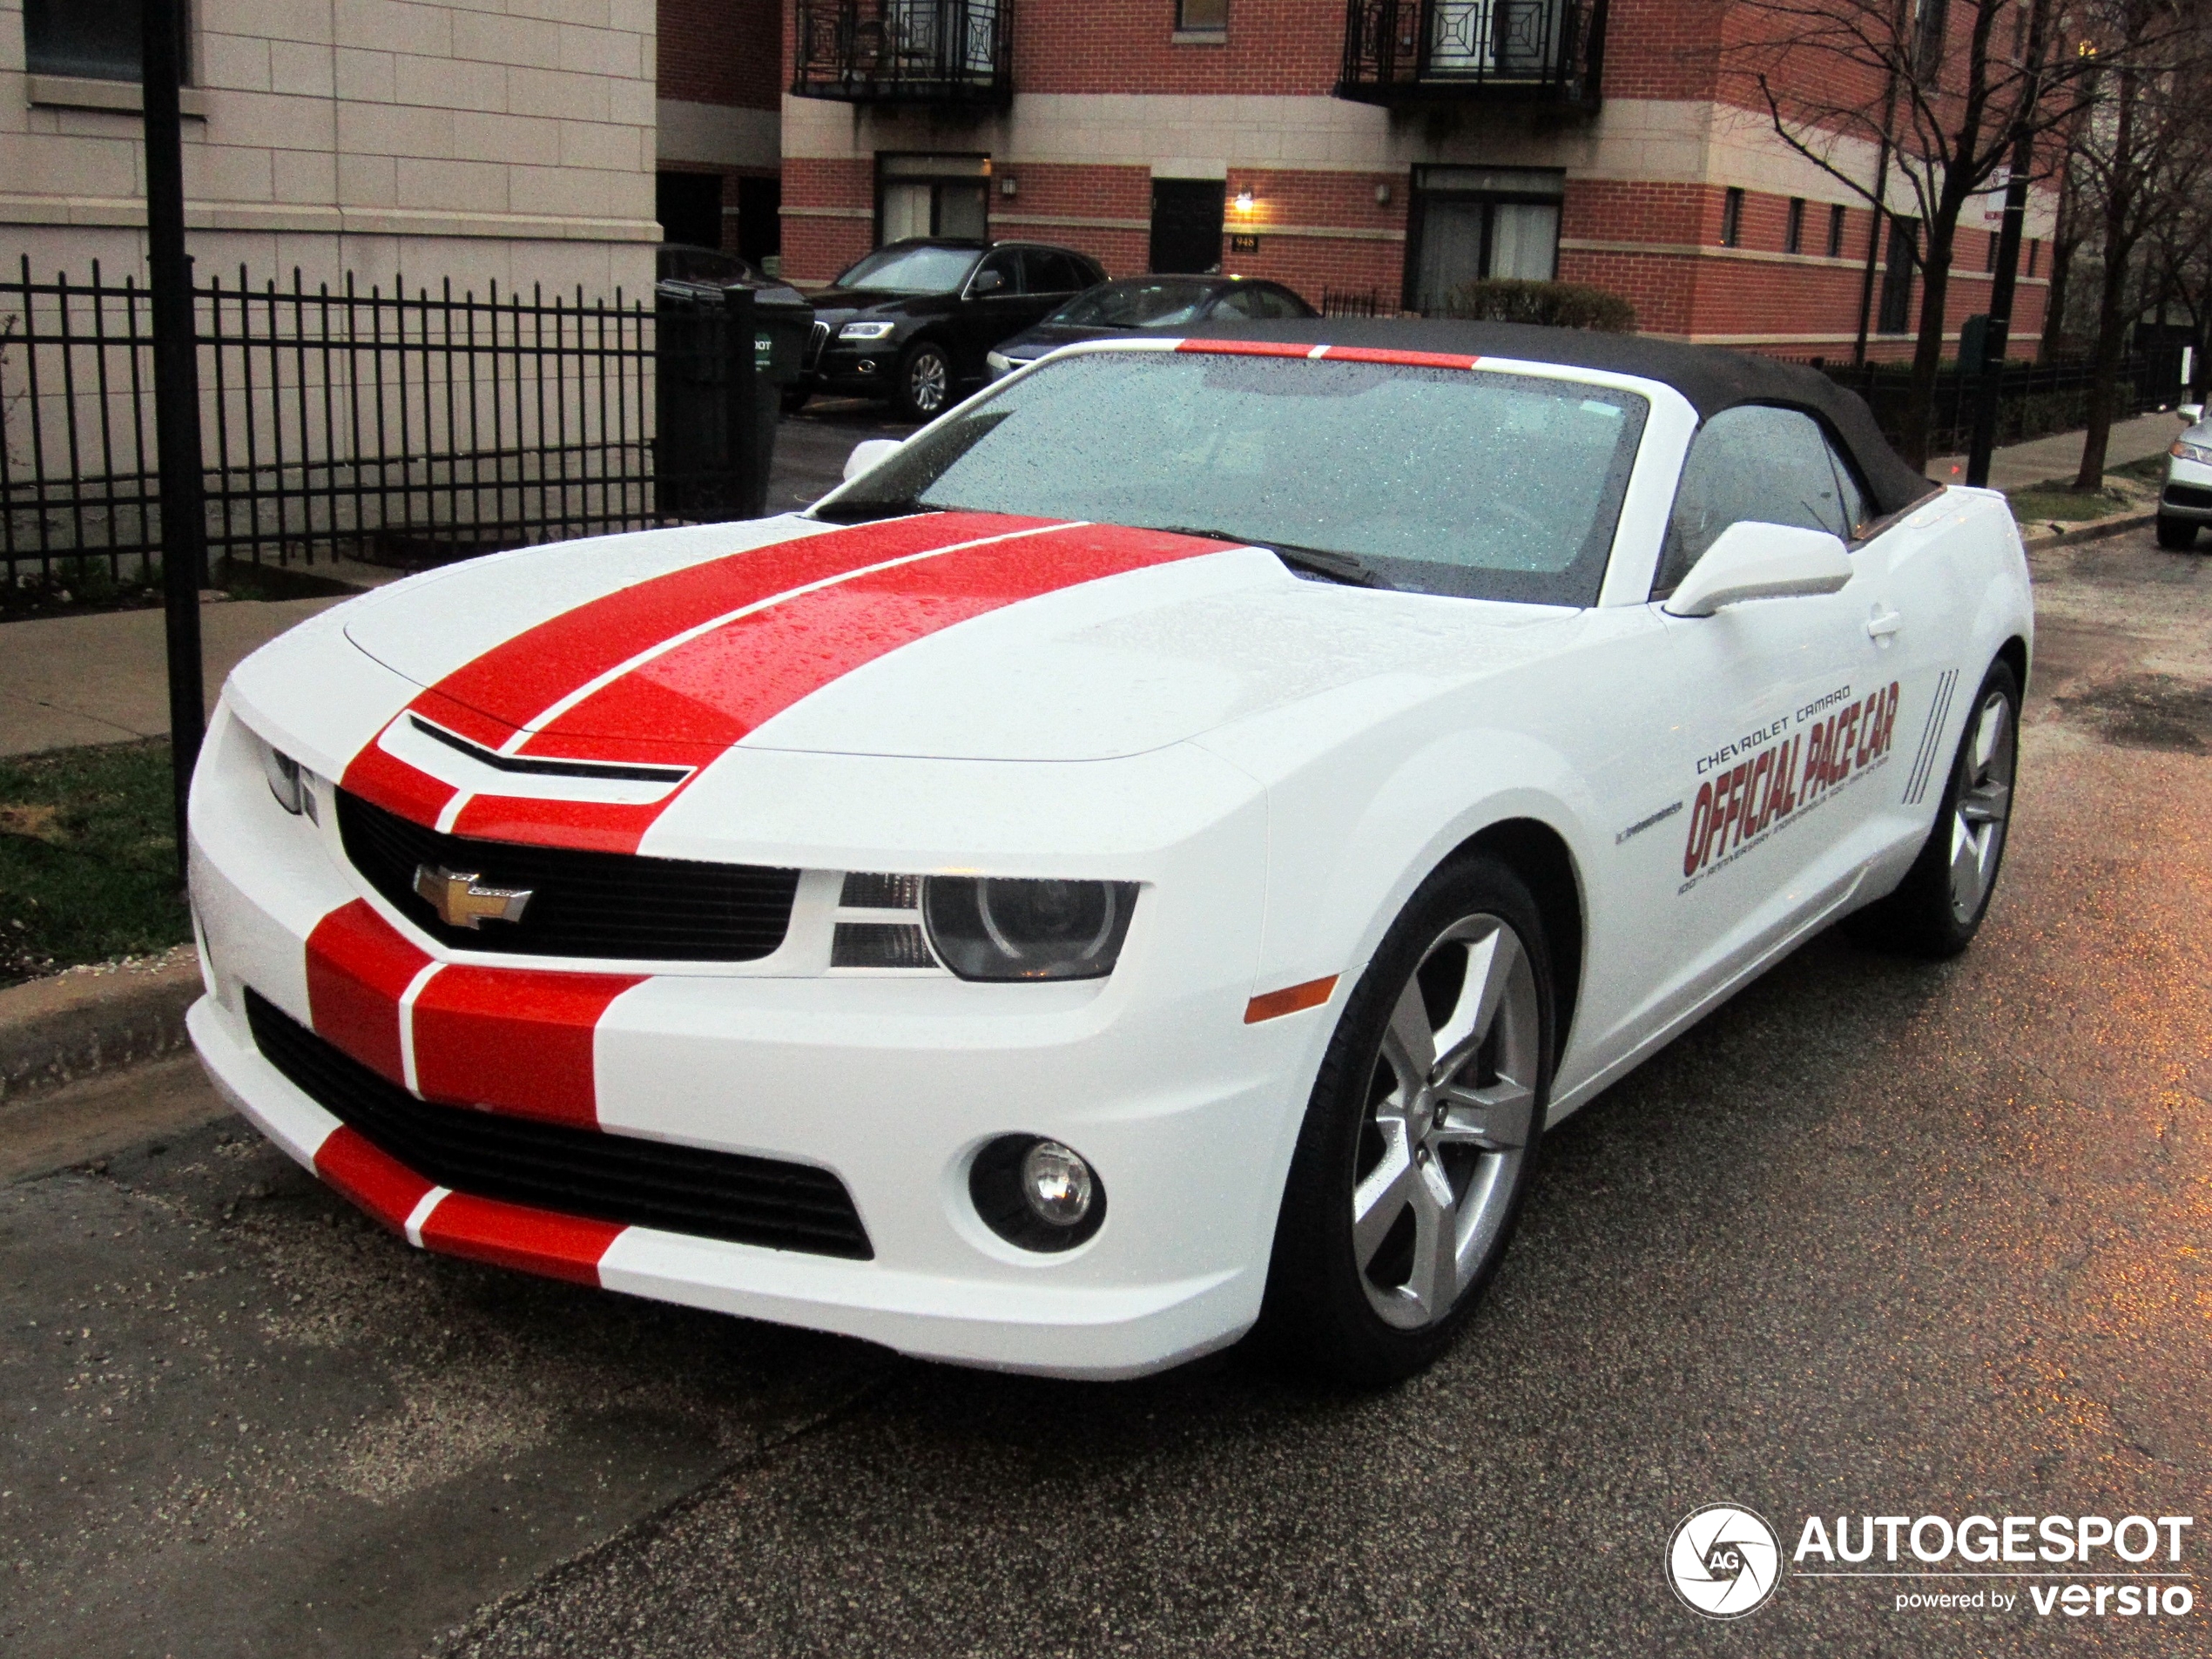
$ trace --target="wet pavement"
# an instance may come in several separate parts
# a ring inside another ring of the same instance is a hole
[[[2155,1619],[1894,1608],[1901,1581],[1792,1579],[1743,1623],[1709,1623],[1676,1602],[1663,1572],[1668,1536],[1691,1509],[1723,1500],[1759,1510],[1794,1542],[1805,1515],[2198,1515],[2180,1571],[2212,1552],[2212,556],[2160,553],[2147,532],[2040,557],[2040,629],[2013,843],[1989,924],[1966,958],[1930,967],[1818,938],[1553,1135],[1520,1240],[1462,1342],[1426,1377],[1375,1396],[1318,1393],[1230,1357],[1137,1384],[1077,1386],[924,1366],[859,1345],[633,1302],[404,1250],[229,1120],[199,1123],[171,1097],[158,1139],[0,1188],[0,1649],[10,1654],[912,1655],[2028,1654],[2055,1648],[2204,1653],[2212,1584],[2191,1577],[2192,1613]],[[870,431],[822,422],[824,463]]]

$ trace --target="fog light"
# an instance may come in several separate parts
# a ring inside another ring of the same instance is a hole
[[[979,1216],[1000,1236],[1025,1249],[1046,1253],[1070,1249],[1096,1234],[1105,1211],[1104,1187],[1085,1159],[1067,1145],[1054,1140],[1025,1135],[1000,1136],[978,1152],[970,1173],[970,1195]]]
[[[1032,1212],[1047,1224],[1060,1227],[1077,1226],[1089,1212],[1096,1186],[1088,1164],[1073,1150],[1056,1142],[1048,1140],[1036,1143],[1025,1154],[1022,1167],[1022,1192]]]

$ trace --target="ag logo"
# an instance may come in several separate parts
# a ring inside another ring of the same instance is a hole
[[[1677,1595],[1694,1610],[1716,1619],[1734,1619],[1753,1612],[1769,1599],[1779,1580],[1779,1541],[1770,1526],[1755,1512],[1733,1505],[1716,1503],[1697,1509],[1679,1524],[1669,1543],[1669,1578]]]

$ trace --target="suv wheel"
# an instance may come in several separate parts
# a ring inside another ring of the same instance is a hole
[[[900,365],[896,400],[901,413],[916,421],[927,421],[944,411],[952,400],[952,367],[943,347],[932,342],[919,342],[907,352]]]

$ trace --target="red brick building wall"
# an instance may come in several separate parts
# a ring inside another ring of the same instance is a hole
[[[1598,113],[1511,104],[1475,92],[1429,111],[1387,114],[1332,98],[1343,66],[1344,0],[1232,0],[1224,37],[1204,44],[1177,37],[1175,0],[1013,0],[1013,110],[900,111],[793,99],[786,111],[785,270],[802,280],[824,280],[874,244],[875,156],[897,152],[990,154],[992,234],[1059,242],[1097,257],[1116,276],[1146,268],[1152,177],[1220,176],[1231,203],[1249,191],[1251,210],[1226,215],[1222,268],[1285,281],[1318,303],[1327,291],[1372,292],[1389,309],[1405,294],[1417,169],[1423,165],[1563,172],[1556,275],[1629,298],[1645,331],[1801,355],[1848,356],[1865,298],[1878,319],[1882,272],[1868,293],[1865,267],[1875,219],[1863,199],[1795,154],[1773,133],[1750,68],[1831,75],[1820,96],[1873,105],[1881,84],[1802,52],[1775,54],[1777,18],[1730,0],[1610,0]],[[1952,328],[1987,304],[1984,225],[1972,208],[1960,230],[1947,310]],[[2033,341],[2047,288],[2040,268],[2019,290],[2013,340]],[[1871,338],[1874,357],[1908,354],[1919,314],[1916,280],[1907,333]],[[1723,222],[1730,186],[1743,192],[1736,246],[1723,246]],[[1785,247],[1791,198],[1805,200],[1801,250]],[[1841,257],[1827,255],[1831,211],[1845,209]],[[785,74],[792,69],[792,0],[785,0]],[[1257,236],[1257,251],[1237,252],[1229,237]],[[1234,131],[1208,124],[1231,111]]]

